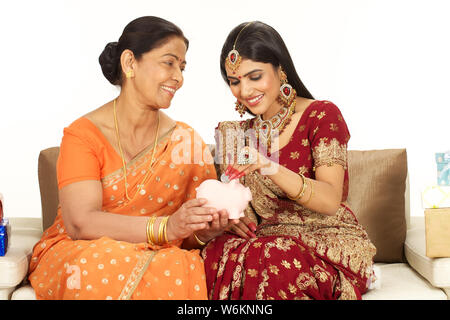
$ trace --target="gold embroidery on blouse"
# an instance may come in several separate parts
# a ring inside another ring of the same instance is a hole
[[[342,165],[347,170],[347,144],[340,144],[338,140],[334,138],[328,143],[326,143],[328,139],[326,138],[321,138],[319,144],[313,149],[314,167],[316,168],[323,165],[332,166],[330,165],[337,164]]]
[[[309,117],[311,117],[311,118],[316,116],[317,112],[317,110],[313,110],[310,114]]]
[[[313,131],[313,136],[315,136],[319,129],[319,127],[316,127]]]
[[[307,139],[302,139],[302,145],[306,147],[309,146],[309,140]]]
[[[340,129],[339,128],[335,123],[331,123],[330,126],[330,130],[336,132]]]
[[[308,170],[306,166],[301,166],[300,168],[299,166],[298,174],[302,174],[304,175],[307,171],[308,173]]]
[[[300,154],[298,153],[300,152],[294,151],[296,152],[291,152],[290,154],[290,158],[294,160],[297,159],[299,159]]]
[[[324,111],[323,111],[316,117],[320,120],[324,117],[326,116],[326,112]]]

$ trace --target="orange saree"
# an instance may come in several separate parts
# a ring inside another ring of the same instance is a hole
[[[146,243],[130,243],[105,237],[94,240],[72,240],[67,234],[59,207],[57,216],[52,226],[45,231],[41,239],[34,247],[30,264],[29,279],[38,299],[194,299],[207,299],[203,262],[197,250],[184,250],[180,248],[182,240],[175,241],[163,246],[151,246]],[[125,189],[121,158],[94,124],[84,117],[77,120],[64,130],[57,167],[58,185],[60,189],[68,184],[84,180],[100,180],[103,187],[103,203],[102,210],[107,212],[135,216],[164,216],[172,214],[186,201],[195,197],[195,188],[205,179],[216,178],[215,168],[208,148],[191,127],[180,122],[169,132],[159,139],[154,164],[149,168],[152,150],[152,146],[143,151],[127,164],[127,178],[129,194],[134,195],[147,172],[151,170],[144,186],[130,202],[125,200]]]

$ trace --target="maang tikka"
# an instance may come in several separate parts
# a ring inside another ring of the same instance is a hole
[[[238,69],[242,60],[242,58],[238,51],[236,49],[236,44],[239,37],[242,31],[253,22],[250,22],[244,26],[240,31],[237,36],[234,42],[232,50],[230,51],[229,52],[225,61],[226,65],[232,71],[234,75],[235,74],[237,69]]]

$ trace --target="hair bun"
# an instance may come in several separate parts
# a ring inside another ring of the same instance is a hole
[[[119,60],[118,51],[118,42],[109,42],[105,47],[103,51],[99,57],[99,62],[101,66],[102,71],[107,80],[111,83],[115,85],[119,83],[120,75],[118,75],[118,64]]]

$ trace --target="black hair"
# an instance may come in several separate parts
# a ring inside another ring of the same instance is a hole
[[[122,85],[122,70],[120,60],[122,52],[127,49],[131,50],[137,60],[145,53],[151,50],[159,47],[165,44],[171,37],[180,37],[185,43],[187,49],[189,45],[189,41],[184,35],[181,29],[173,23],[158,17],[150,16],[145,16],[136,19],[127,24],[118,42],[111,42],[106,45],[99,57],[99,61],[103,73],[106,78],[111,84],[118,85]]]
[[[228,36],[223,46],[220,58],[220,67],[223,79],[229,86],[229,82],[225,67],[225,60],[228,54],[233,48],[236,38],[238,37],[235,48],[243,59],[249,59],[257,62],[268,63],[272,64],[274,68],[282,67],[283,71],[286,73],[289,84],[296,90],[298,96],[311,99],[315,99],[304,85],[297,74],[293,61],[285,44],[279,33],[272,27],[260,21],[255,21],[251,23],[246,22],[239,25],[232,30]]]

